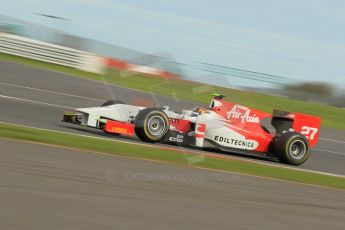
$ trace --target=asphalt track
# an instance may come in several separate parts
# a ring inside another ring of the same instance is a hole
[[[125,101],[126,103],[170,105],[172,109],[177,110],[194,107],[195,103],[188,102],[163,96],[159,96],[151,94],[94,81],[73,77],[63,74],[42,69],[34,68],[29,66],[0,61],[0,122],[7,122],[49,129],[89,135],[104,135],[104,133],[95,130],[76,127],[61,124],[61,115],[64,110],[70,110],[76,107],[81,107],[98,106],[104,101],[112,98]],[[299,167],[301,168],[338,174],[345,175],[345,132],[337,130],[322,128],[319,142],[308,161]],[[112,137],[115,139],[124,139],[124,137]]]
[[[16,141],[0,139],[1,150],[0,155],[0,229],[103,229],[199,229],[275,229],[315,229],[344,229],[345,201],[344,191],[339,190],[259,178],[229,173],[225,173],[128,158],[94,153]]]

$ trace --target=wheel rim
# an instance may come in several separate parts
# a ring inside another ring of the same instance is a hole
[[[148,124],[148,131],[149,131],[151,135],[156,136],[160,136],[165,130],[166,125],[164,119],[160,116],[153,116],[149,119]]]
[[[306,145],[303,141],[299,140],[296,140],[292,142],[289,147],[289,152],[292,158],[297,159],[295,160],[299,160],[301,159],[306,155],[307,149]]]

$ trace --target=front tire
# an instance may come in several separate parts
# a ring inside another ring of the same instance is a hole
[[[169,130],[169,121],[168,117],[162,110],[155,108],[145,108],[138,113],[135,119],[135,132],[139,139],[145,142],[155,143],[160,141],[165,137]]]
[[[281,134],[276,140],[274,144],[275,144],[275,152],[278,157],[280,162],[287,164],[294,165],[299,165],[305,162],[308,158],[310,154],[310,148],[309,143],[305,136],[301,135],[300,133],[294,132],[288,132]]]

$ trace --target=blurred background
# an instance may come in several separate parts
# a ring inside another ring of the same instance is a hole
[[[168,2],[149,0],[136,1],[80,0],[55,2],[38,0],[28,1],[17,0],[3,2],[0,18],[0,52],[74,68],[84,71],[107,76],[118,75],[124,77],[123,73],[130,73],[150,75],[164,79],[166,84],[184,80],[252,92],[326,104],[339,107],[345,107],[345,67],[343,63],[345,56],[344,38],[342,29],[345,23],[345,3],[341,1],[282,1],[215,1],[210,2],[202,1],[180,1]],[[200,90],[213,91],[212,87]]]

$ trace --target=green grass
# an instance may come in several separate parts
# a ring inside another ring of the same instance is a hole
[[[132,144],[122,143],[109,140],[102,140],[94,138],[43,130],[15,125],[0,123],[0,137],[4,138],[21,140],[60,146],[74,148],[82,150],[94,151],[122,156],[132,157],[155,160],[183,165],[189,165],[186,158],[196,156],[195,154],[187,154],[172,150],[163,149],[159,147],[149,147]],[[233,159],[223,159],[207,156],[203,160],[192,165],[204,168],[221,170],[271,178],[322,186],[345,189],[345,178],[341,178],[309,172],[304,172],[290,169]]]
[[[131,88],[155,93],[173,97],[179,99],[193,101],[205,104],[209,103],[211,93],[220,93],[226,95],[229,100],[248,106],[268,112],[272,112],[273,108],[294,112],[299,112],[311,114],[317,116],[322,117],[322,123],[323,127],[335,128],[345,130],[345,109],[341,109],[336,107],[320,104],[307,102],[280,97],[272,96],[256,93],[232,89],[213,86],[207,86],[203,84],[189,81],[179,80],[168,80],[156,77],[112,70],[108,70],[104,77],[97,74],[89,73],[71,68],[56,65],[0,53],[0,59],[20,63],[31,65],[42,68],[58,71],[80,77],[99,81],[103,81]]]

